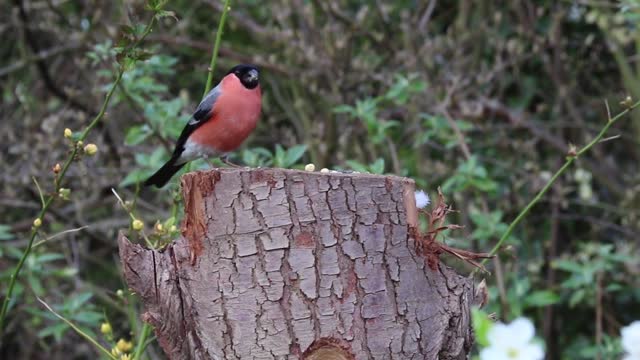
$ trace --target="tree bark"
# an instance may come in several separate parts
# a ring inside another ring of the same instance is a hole
[[[323,173],[279,169],[218,169],[210,171],[185,174],[181,179],[186,210],[181,237],[161,250],[151,250],[129,242],[123,235],[118,239],[126,283],[141,297],[145,310],[142,318],[153,325],[160,344],[170,359],[465,359],[473,340],[470,324],[470,307],[474,299],[474,283],[441,264],[434,272],[415,251],[414,239],[409,235],[409,228],[417,223],[413,181],[405,178],[364,174]]]

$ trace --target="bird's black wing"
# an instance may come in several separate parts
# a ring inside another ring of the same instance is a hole
[[[173,155],[173,157],[178,158],[184,149],[184,145],[192,132],[212,118],[212,112],[215,104],[221,93],[221,88],[220,84],[207,93],[196,109],[192,117],[184,128],[178,139]]]

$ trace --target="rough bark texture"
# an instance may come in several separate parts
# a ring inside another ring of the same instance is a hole
[[[469,308],[474,296],[472,281],[441,265],[433,272],[415,252],[414,240],[408,236],[408,227],[416,221],[412,181],[405,178],[359,174],[315,173],[279,169],[221,170],[186,174],[182,179],[186,209],[181,238],[158,252],[130,243],[123,235],[119,240],[121,260],[128,285],[141,296],[145,308],[144,319],[153,325],[160,344],[171,359],[464,359],[472,343]]]

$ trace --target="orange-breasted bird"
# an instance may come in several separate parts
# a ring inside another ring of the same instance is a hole
[[[165,185],[175,173],[181,169],[186,163],[200,157],[220,157],[223,162],[228,163],[226,157],[228,153],[238,148],[241,144],[255,128],[261,111],[261,91],[259,83],[259,71],[257,67],[252,65],[241,64],[231,68],[219,84],[206,94],[180,135],[171,159],[144,183],[145,186],[155,185],[160,188]]]

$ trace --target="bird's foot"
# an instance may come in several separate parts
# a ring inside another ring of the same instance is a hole
[[[215,163],[213,158],[209,158],[211,157],[205,155],[205,156],[201,157],[209,164],[210,168],[210,170],[212,169],[216,169],[217,167]]]
[[[241,168],[244,167],[233,163],[228,160],[228,156],[226,155],[224,155],[220,157],[220,160],[225,164],[231,167],[237,168]]]

